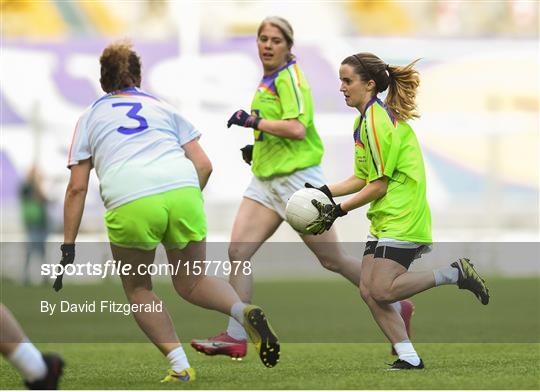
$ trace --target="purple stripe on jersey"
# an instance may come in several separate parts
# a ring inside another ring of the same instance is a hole
[[[119,94],[126,94],[124,93],[135,95],[145,96],[159,101],[159,99],[154,96],[143,91],[136,87],[131,87],[116,92],[112,95]]]
[[[262,81],[261,81],[259,85],[259,89],[261,88],[269,91],[275,95],[278,96],[277,89],[275,85],[275,76],[274,78],[270,77],[264,77]]]
[[[290,66],[294,64],[296,64],[296,60],[292,59],[294,60],[290,60],[288,63],[281,67],[276,71],[273,73],[277,76],[278,73]]]
[[[142,96],[151,98],[159,101],[159,99],[149,94],[144,92],[136,87],[131,87],[112,92],[105,95],[97,100],[92,104],[92,108],[102,101],[108,98],[113,97],[116,95],[133,96]]]
[[[377,96],[375,96],[366,104],[364,112],[367,113],[368,108],[376,102],[377,102],[384,108],[388,115],[393,125],[395,121],[395,120],[393,115],[385,103],[380,100]]]
[[[270,75],[264,76],[259,85],[259,88],[263,88],[268,90],[275,94],[277,97],[278,95],[277,90],[275,86],[275,80],[280,72],[290,66],[297,63],[296,62],[295,60],[292,60],[280,68]]]
[[[353,138],[355,142],[355,143],[359,143],[362,144],[361,141],[360,137],[362,122],[363,124],[363,118],[361,115],[359,123],[357,127],[354,131],[353,134]]]

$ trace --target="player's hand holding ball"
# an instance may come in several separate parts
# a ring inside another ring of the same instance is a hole
[[[305,188],[316,189],[317,189],[325,194],[330,200],[333,205],[336,205],[335,201],[333,199],[332,193],[327,185],[323,185],[320,187],[316,187],[311,184],[306,182],[305,184]]]
[[[314,222],[307,226],[306,230],[315,235],[322,234],[324,231],[329,230],[335,220],[339,217],[346,215],[348,213],[341,209],[340,205],[334,202],[331,191],[327,185],[323,185],[320,187],[316,187],[309,183],[305,183],[305,187],[309,189],[317,189],[326,195],[331,203],[332,204],[327,204],[315,199],[311,200],[311,202],[318,212],[319,216]]]
[[[257,116],[248,114],[245,110],[238,110],[231,116],[227,123],[227,127],[230,128],[232,124],[244,127],[249,128],[257,129],[261,118]]]
[[[330,228],[337,217],[348,214],[342,210],[340,205],[336,205],[332,198],[332,194],[327,186],[317,188],[306,182],[306,187],[295,192],[288,201],[286,208],[286,218],[291,227],[301,234],[307,234],[314,235],[321,234]]]
[[[314,198],[311,202],[312,202],[313,206],[317,209],[319,213],[319,217],[312,223],[306,227],[307,231],[315,235],[321,234],[325,231],[329,230],[336,219],[347,214],[347,212],[343,211],[340,204],[336,204],[331,200],[333,204],[324,204]]]
[[[62,257],[60,263],[63,267],[74,262],[75,254],[75,244],[62,244],[60,248],[61,249]],[[54,283],[53,287],[55,291],[59,291],[63,286],[62,280],[63,278],[63,273],[57,277]]]

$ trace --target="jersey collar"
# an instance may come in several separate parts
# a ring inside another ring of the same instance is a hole
[[[287,63],[286,64],[279,68],[271,74],[266,76],[263,76],[263,80],[275,79],[281,71],[287,68],[292,65],[296,64],[296,60],[292,59],[294,60],[291,60]]]
[[[377,102],[383,108],[384,108],[388,115],[392,123],[395,123],[395,118],[385,103],[380,100],[377,96],[375,96],[366,104],[364,112],[364,116],[360,116],[362,117],[366,117],[365,113],[367,113],[368,108]]]
[[[275,80],[278,76],[281,71],[292,65],[296,64],[296,61],[293,59],[283,66],[279,68],[271,74],[263,77],[259,85],[259,89],[265,90],[278,97],[278,93],[275,84]]]
[[[369,100],[365,107],[364,112],[365,113],[367,112],[368,108],[374,104],[376,101],[384,107],[384,105],[377,96],[374,96],[373,98]]]
[[[115,97],[143,96],[148,97],[159,101],[159,99],[154,96],[144,92],[138,87],[130,87],[118,90],[108,93],[97,100],[91,105],[94,107],[99,103],[108,98]]]

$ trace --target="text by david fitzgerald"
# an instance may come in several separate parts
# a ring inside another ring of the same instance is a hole
[[[74,303],[63,300],[58,303],[52,303],[48,301],[41,301],[40,307],[41,313],[46,313],[51,316],[55,314],[55,312],[66,313],[120,313],[126,315],[126,316],[136,312],[145,313],[159,313],[163,311],[163,305],[162,301],[158,302],[153,302],[149,304],[141,304],[119,303],[111,300],[93,301],[87,301],[80,303]]]

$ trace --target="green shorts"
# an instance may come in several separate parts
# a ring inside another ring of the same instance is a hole
[[[182,249],[187,246],[189,242],[203,240],[207,234],[207,227],[202,194],[200,189],[195,187],[184,187],[153,195],[148,196],[132,201],[106,212],[104,217],[109,239],[112,244],[123,247],[150,250],[155,249],[161,242],[168,249]]]

